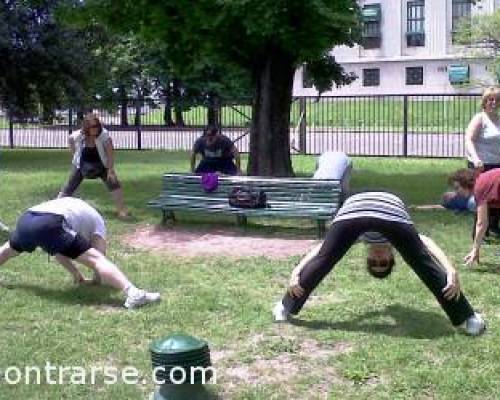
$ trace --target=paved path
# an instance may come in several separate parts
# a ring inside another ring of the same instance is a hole
[[[306,137],[307,141],[306,151],[310,154],[319,154],[327,150],[340,150],[352,155],[395,156],[403,156],[403,149],[404,135],[399,132],[361,132],[323,128],[308,128]],[[464,157],[464,142],[462,134],[416,133],[412,132],[407,135],[407,152],[408,156],[433,157]],[[142,149],[181,150],[189,150],[196,139],[202,134],[202,129],[178,130],[156,130],[149,128],[141,133]],[[67,144],[68,131],[64,129],[26,128],[16,128],[14,134],[14,147],[41,148],[65,148]],[[115,147],[119,149],[137,149],[138,143],[138,136],[137,131],[112,129],[111,134]],[[248,152],[250,136],[246,135],[238,141],[237,145],[241,152]],[[0,146],[9,147],[9,135],[7,129],[0,129]],[[224,130],[224,133],[234,140],[246,133],[244,129]],[[298,148],[299,139],[297,131],[291,131],[291,147]]]

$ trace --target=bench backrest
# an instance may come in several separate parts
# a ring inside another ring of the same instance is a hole
[[[268,201],[273,202],[290,202],[329,205],[339,205],[342,198],[341,180],[316,180],[304,178],[280,178],[258,177],[236,176],[227,176],[219,177],[219,184],[217,190],[210,193],[206,193],[201,186],[201,176],[180,174],[167,173],[163,175],[163,180],[162,193],[169,195],[189,196],[196,197],[211,198],[215,199],[220,198],[226,200],[231,189],[238,186],[247,187],[257,191],[262,189],[267,195]]]

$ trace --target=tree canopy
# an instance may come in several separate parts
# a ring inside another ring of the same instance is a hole
[[[464,19],[461,24],[455,36],[456,42],[465,46],[468,50],[468,56],[479,57],[487,60],[491,70],[495,76],[497,83],[500,82],[500,10],[497,10],[491,14],[476,15],[471,17],[471,19]]]
[[[199,71],[216,70],[222,67],[244,70],[252,84],[251,92],[253,99],[248,173],[255,175],[267,175],[284,176],[293,174],[290,155],[289,118],[294,74],[297,67],[304,63],[308,64],[314,84],[322,91],[327,90],[334,84],[341,85],[351,82],[353,77],[344,71],[330,54],[332,48],[338,45],[354,45],[359,37],[361,23],[357,2],[353,0],[166,0],[159,2],[152,0],[88,0],[73,4],[89,20],[96,19],[101,20],[112,28],[122,32],[133,32],[148,40],[161,42],[167,51],[174,75],[181,78],[198,75]]]
[[[50,109],[56,107],[70,98],[82,98],[85,94],[85,87],[93,75],[94,63],[91,50],[94,43],[99,42],[99,29],[79,30],[62,27],[55,19],[55,11],[60,4],[59,0],[19,1],[2,0],[0,4],[0,103],[13,115],[22,115],[34,110],[40,105]]]

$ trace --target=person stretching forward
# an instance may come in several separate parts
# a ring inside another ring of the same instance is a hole
[[[126,298],[124,306],[130,309],[160,300],[160,294],[147,292],[136,287],[130,282],[120,269],[105,256],[106,246],[106,228],[102,216],[92,207],[82,200],[70,197],[65,197],[42,203],[30,208],[18,219],[16,228],[10,235],[10,239],[0,247],[0,265],[23,252],[33,252],[37,247],[41,247],[47,253],[55,256],[56,260],[70,272],[76,283],[88,283],[92,281],[85,278],[72,261],[72,259],[94,270],[94,282],[102,282],[123,292]]]
[[[461,290],[457,273],[444,253],[430,238],[418,234],[402,200],[393,194],[385,192],[364,192],[353,195],[347,199],[336,215],[323,243],[312,250],[293,271],[288,291],[272,310],[276,321],[284,321],[299,312],[314,289],[342,258],[359,237],[368,243],[367,267],[370,274],[377,278],[386,278],[392,271],[394,264],[393,246],[398,250],[406,262],[434,295],[454,326],[462,328],[469,335],[480,335],[485,329],[485,324],[480,315],[476,314]]]

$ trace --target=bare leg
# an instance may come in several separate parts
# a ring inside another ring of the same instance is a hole
[[[116,265],[109,260],[101,253],[97,249],[91,248],[77,258],[76,260],[81,263],[90,268],[98,274],[102,282],[114,288],[124,291],[126,291],[132,284]]]
[[[126,217],[128,214],[124,203],[123,192],[122,187],[111,192],[111,195],[115,204],[116,209],[119,217]]]
[[[85,277],[83,275],[74,264],[71,259],[67,257],[60,254],[57,254],[55,257],[58,262],[71,274],[73,278],[75,283],[85,283],[86,281]]]
[[[11,258],[15,257],[19,255],[19,253],[12,249],[9,242],[5,242],[0,248],[0,265],[4,264],[6,262]]]
[[[91,241],[91,246],[97,250],[106,257],[107,245],[106,240],[101,237],[102,236],[97,235],[93,235]],[[101,284],[102,282],[100,277],[96,270],[95,272],[94,270],[94,275],[92,281],[93,284]]]

